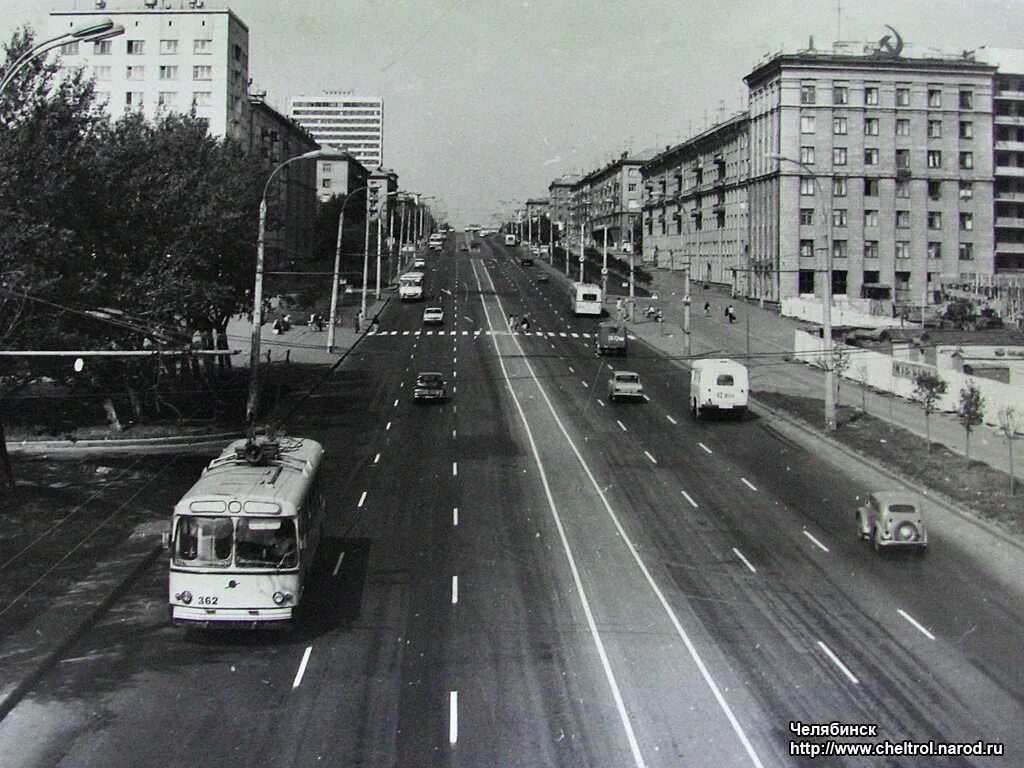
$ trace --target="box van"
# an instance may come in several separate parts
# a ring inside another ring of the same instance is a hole
[[[596,343],[596,351],[598,355],[613,354],[623,356],[627,355],[627,335],[625,325],[617,321],[607,321],[599,325]]]
[[[516,246],[516,236],[513,234],[506,234],[505,237],[505,242],[504,240],[506,246]]]
[[[727,359],[704,359],[693,362],[691,372],[689,402],[692,416],[696,418],[708,412],[730,412],[742,419],[748,406],[749,380],[747,368],[740,363]]]

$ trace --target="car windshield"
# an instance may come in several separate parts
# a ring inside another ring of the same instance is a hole
[[[910,504],[890,504],[888,508],[890,512],[898,514],[913,514],[917,511],[915,506]]]
[[[240,518],[237,523],[235,536],[236,552],[236,566],[252,567],[293,568],[297,566],[297,540],[294,520],[288,519],[257,518]]]
[[[442,380],[440,376],[436,375],[420,375],[418,378],[417,384],[421,386],[438,386]]]
[[[639,376],[635,374],[617,374],[617,380],[621,383],[639,383]]]

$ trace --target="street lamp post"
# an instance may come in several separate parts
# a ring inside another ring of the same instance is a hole
[[[369,223],[367,219],[366,226],[366,233],[364,239],[364,258],[361,296],[360,327],[366,317],[367,299],[367,290],[369,262]],[[381,221],[378,216],[377,223],[377,268],[375,297],[380,299],[380,267],[381,251],[380,247],[381,227]],[[400,190],[390,191],[381,196],[385,199],[390,196],[399,194]],[[368,197],[367,202],[367,218],[369,215],[369,206],[370,202]],[[421,228],[423,211],[421,207]]]
[[[109,18],[104,18],[85,24],[38,43],[22,54],[12,65],[10,70],[0,82],[0,94],[6,89],[24,66],[33,60],[62,45],[69,42],[97,42],[115,37],[125,33],[124,25],[116,24]]]
[[[327,352],[333,352],[335,339],[335,330],[337,318],[338,288],[340,274],[340,265],[345,209],[357,193],[364,191],[368,188],[364,186],[350,192],[343,203],[339,215],[339,220],[333,276],[330,311],[329,316],[327,348]]]
[[[810,175],[816,187],[818,194],[822,201],[822,214],[825,219],[825,270],[826,276],[823,300],[823,339],[827,357],[824,362],[825,380],[824,406],[825,410],[825,428],[827,432],[835,431],[837,425],[836,418],[836,379],[833,367],[833,347],[831,314],[833,270],[832,253],[832,222],[831,205],[826,206],[826,199],[819,179],[813,170],[801,161],[778,154],[770,154],[769,158],[793,163]]]

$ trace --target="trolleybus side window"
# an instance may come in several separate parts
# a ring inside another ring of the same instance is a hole
[[[290,519],[241,518],[237,521],[236,536],[236,565],[242,567],[294,568],[298,564],[295,522]]]
[[[231,561],[233,532],[232,520],[226,518],[216,518],[192,516],[184,516],[179,518],[175,552],[175,563],[187,565],[229,566]]]

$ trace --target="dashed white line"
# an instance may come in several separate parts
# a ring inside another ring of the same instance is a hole
[[[342,564],[343,559],[346,553],[343,550],[339,555],[338,559],[332,573],[332,576],[337,576],[338,573]]]
[[[758,489],[749,481],[745,478],[741,476],[741,481],[746,485],[752,490],[756,492]]]
[[[388,431],[390,430],[392,422],[388,421],[390,422],[387,422],[385,430]]]
[[[381,456],[382,455],[378,452],[375,457],[373,461],[373,464],[378,464]]]
[[[358,502],[357,507],[361,508],[363,505],[367,497],[367,491],[363,491]]]
[[[450,691],[449,702],[449,743],[452,745],[456,744],[458,736],[458,691]]]
[[[897,609],[897,612],[907,621],[911,624],[929,639],[933,641],[936,639],[934,635],[905,611],[901,609]]]
[[[657,464],[658,463],[654,456],[649,452],[645,450],[644,453],[653,464]]]
[[[453,507],[453,526],[458,526],[459,522],[459,512],[458,507]]]
[[[452,438],[456,438],[457,436],[457,432],[454,428],[452,431]]]
[[[399,399],[396,398],[394,402],[394,407],[397,407],[399,403]]]
[[[681,493],[691,505],[694,509],[698,507],[698,505],[692,497],[684,490]]]
[[[599,398],[597,398],[597,401],[600,406],[605,407],[605,403]]]
[[[306,669],[312,650],[312,646],[307,646],[305,650],[297,672],[293,682],[292,688],[295,689],[300,685]]]
[[[581,381],[582,385],[586,388],[589,388],[589,384],[585,381]]]
[[[667,420],[674,425],[678,424],[678,422],[670,415],[666,415]]]
[[[453,462],[452,465],[452,472],[453,476],[457,476],[458,475],[458,471],[457,462]]]
[[[569,370],[571,373],[575,373],[575,369],[571,366],[569,366]]]
[[[698,442],[698,446],[703,449],[706,453],[711,454],[712,454],[712,450],[706,446],[706,445],[701,442]]]
[[[849,669],[824,642],[817,640],[817,644],[822,650],[845,675],[854,685],[859,685],[859,680]]]
[[[616,420],[616,422],[623,432],[627,431],[627,429],[623,423],[619,420]]]
[[[810,533],[806,530],[802,530],[803,534],[809,539],[818,547],[823,551],[827,553],[830,551],[828,548]]]
[[[452,584],[451,601],[453,605],[458,603],[458,576],[454,575],[452,578]]]
[[[733,551],[737,556],[745,565],[752,573],[757,573],[756,569],[742,553],[738,549],[734,547]]]

